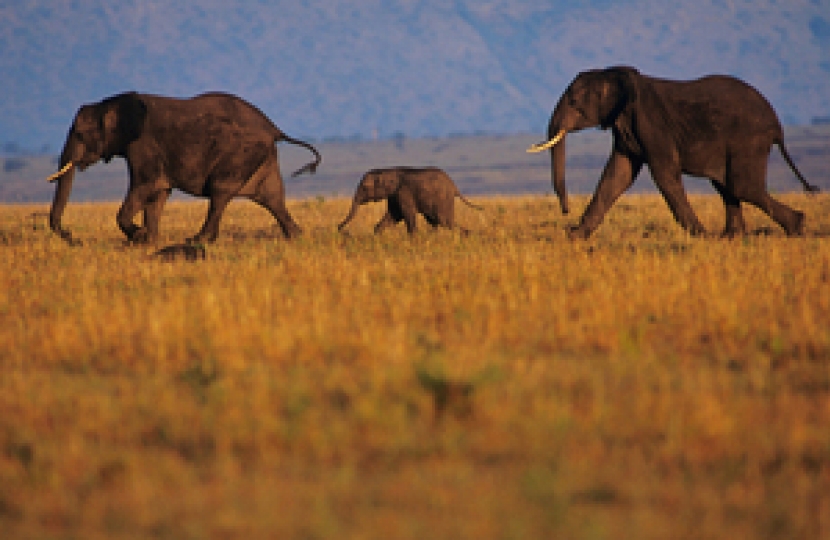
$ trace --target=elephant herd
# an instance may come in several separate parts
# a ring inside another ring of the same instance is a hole
[[[578,224],[569,229],[570,238],[588,238],[601,223],[607,211],[647,164],[658,188],[679,224],[692,235],[706,232],[688,201],[681,179],[683,174],[708,178],[726,206],[725,237],[746,233],[740,204],[744,201],[759,207],[790,235],[803,235],[805,215],[772,198],[766,188],[767,161],[773,144],[778,146],[784,158],[807,192],[819,191],[802,177],[785,147],[782,127],[770,103],[753,87],[730,76],[710,76],[690,81],[674,81],[645,76],[633,68],[621,66],[582,72],[575,77],[560,98],[549,120],[548,141],[529,147],[528,152],[550,151],[552,180],[563,214],[569,211],[565,179],[565,140],[568,133],[594,127],[612,130],[612,150],[595,191]],[[70,194],[76,168],[82,170],[101,160],[123,157],[128,165],[129,189],[117,216],[117,224],[129,241],[139,243],[156,242],[163,205],[174,188],[210,200],[207,217],[200,231],[187,241],[195,245],[217,239],[221,217],[231,198],[247,197],[271,212],[287,239],[302,232],[288,211],[275,143],[282,141],[307,148],[315,159],[292,174],[314,173],[323,158],[313,145],[284,134],[255,106],[231,94],[207,93],[186,100],[128,92],[79,108],[60,155],[59,170],[48,179],[58,182],[49,215],[50,229],[70,243],[79,243],[62,225],[62,216]],[[438,168],[398,168],[369,170],[358,184],[349,213],[338,229],[343,230],[363,202],[387,200],[387,210],[374,232],[404,220],[409,233],[415,232],[418,212],[433,226],[454,227],[453,206],[456,195],[468,204],[448,175]],[[144,212],[142,226],[134,224],[135,215]]]

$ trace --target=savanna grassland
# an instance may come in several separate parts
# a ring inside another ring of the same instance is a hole
[[[573,216],[561,216],[555,199],[544,196],[477,198],[483,213],[457,203],[457,217],[472,233],[423,230],[410,240],[402,226],[376,238],[370,231],[383,207],[364,207],[345,237],[334,229],[349,207],[347,199],[307,199],[288,204],[306,234],[291,243],[280,238],[268,213],[243,201],[232,203],[205,260],[164,262],[152,258],[152,248],[125,246],[115,224],[116,204],[70,204],[63,221],[85,245],[72,248],[47,231],[44,206],[0,206],[0,530],[5,538],[397,538],[559,538],[584,539],[830,538],[830,196],[781,195],[782,199],[807,214],[807,237],[789,238],[758,210],[745,209],[749,235],[735,240],[687,237],[675,223],[659,195],[625,195],[589,241],[567,242],[563,227],[575,221],[588,199],[573,198]],[[179,242],[199,229],[207,205],[191,201],[169,203],[162,221],[163,245]],[[694,196],[691,201],[709,230],[721,231],[724,211],[716,196]]]

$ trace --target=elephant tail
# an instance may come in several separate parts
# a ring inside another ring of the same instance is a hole
[[[281,132],[281,135],[277,138],[277,142],[283,141],[306,148],[312,152],[315,156],[315,161],[307,164],[290,175],[295,177],[307,172],[314,174],[322,159],[321,155],[315,147],[304,141],[293,138]]]
[[[774,142],[779,146],[780,151],[786,162],[797,177],[801,183],[805,191],[809,193],[816,193],[820,191],[820,187],[809,184],[794,163],[784,143],[783,138],[780,138]]]
[[[456,196],[458,197],[466,204],[470,207],[480,211],[484,210],[483,207],[474,204],[467,199],[457,190],[456,191]]]

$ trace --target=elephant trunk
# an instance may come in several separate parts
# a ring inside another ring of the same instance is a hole
[[[559,199],[561,210],[563,214],[568,214],[569,210],[567,191],[565,181],[565,165],[566,161],[565,138],[563,134],[560,141],[550,149],[551,155],[552,179],[553,188]]]
[[[561,210],[566,215],[569,211],[565,181],[565,161],[566,157],[565,146],[565,140],[568,130],[561,128],[557,130],[550,129],[550,139],[542,143],[532,145],[527,151],[529,153],[536,153],[550,148],[551,157],[552,181],[554,190],[559,199]],[[554,125],[553,119],[551,124]]]
[[[59,164],[61,168],[57,173],[49,177],[48,181],[58,181],[50,211],[49,220],[51,230],[69,243],[73,245],[80,243],[77,240],[73,239],[69,231],[62,228],[61,222],[63,213],[70,195],[75,175],[75,165],[72,160],[74,146],[67,140],[61,155]]]
[[[338,229],[341,233],[343,229],[355,216],[359,206],[362,204],[357,195],[354,198],[349,212],[345,219],[339,224]]]

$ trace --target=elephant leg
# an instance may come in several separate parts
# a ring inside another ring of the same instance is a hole
[[[417,220],[418,210],[414,198],[409,191],[399,193],[398,199],[403,220],[405,223],[407,228],[407,232],[411,235],[417,232]]]
[[[658,188],[668,205],[676,221],[691,235],[701,235],[706,232],[688,200],[682,181],[681,170],[673,166],[657,166],[652,168],[652,175]]]
[[[722,198],[725,208],[725,227],[721,237],[726,238],[732,238],[736,236],[745,234],[745,223],[743,218],[740,200],[734,195],[730,189],[718,181],[712,180],[711,182],[713,186]]]
[[[429,225],[434,229],[442,225],[446,226],[446,224],[442,222],[442,220],[437,217],[433,215],[427,214],[422,214]]]
[[[202,228],[198,234],[188,239],[188,243],[214,242],[218,236],[220,220],[224,211],[234,195],[231,193],[216,194],[211,197],[207,216]]]
[[[243,186],[243,194],[248,195],[250,199],[270,212],[277,221],[285,238],[289,239],[299,236],[302,230],[287,210],[285,203],[284,184],[280,173],[276,155],[266,161],[254,175],[248,181],[246,185],[255,185],[255,190],[252,195],[247,193],[246,186]]]
[[[434,215],[427,221],[434,227],[442,226],[452,230],[455,226],[454,219],[454,198],[451,199],[436,206]]]
[[[642,168],[643,162],[616,152],[612,152],[602,174],[598,185],[588,206],[580,219],[580,225],[569,228],[569,238],[574,239],[587,239],[602,222],[606,213],[623,192],[630,187]]]
[[[779,202],[771,197],[766,188],[766,179],[768,152],[767,153],[736,157],[732,160],[728,173],[732,179],[735,194],[740,200],[748,202],[759,208],[783,228],[788,236],[801,236],[805,233],[804,226],[805,218],[803,213]]]
[[[451,200],[449,207],[446,206],[438,211],[438,215],[426,219],[436,230],[440,225],[451,230],[458,230],[465,236],[470,234],[470,230],[456,224],[454,220],[454,210]]]
[[[129,241],[141,243],[147,241],[146,228],[137,226],[133,221],[135,216],[145,208],[152,194],[149,186],[138,186],[130,189],[117,214],[116,220],[118,225]]]
[[[390,198],[387,201],[387,211],[379,222],[375,225],[374,230],[375,234],[379,233],[387,227],[397,224],[403,219],[403,215],[396,199]]]
[[[158,241],[159,231],[159,224],[164,205],[169,197],[171,189],[163,189],[154,194],[147,202],[144,209],[144,231],[145,241],[151,243]]]
[[[273,193],[271,194],[261,194],[252,198],[252,200],[268,210],[277,221],[285,238],[289,239],[299,236],[303,231],[290,214],[285,205],[284,197],[279,194]]]
[[[390,213],[387,211],[379,222],[375,225],[374,229],[374,233],[377,234],[383,230],[396,223],[399,221],[392,217]]]

